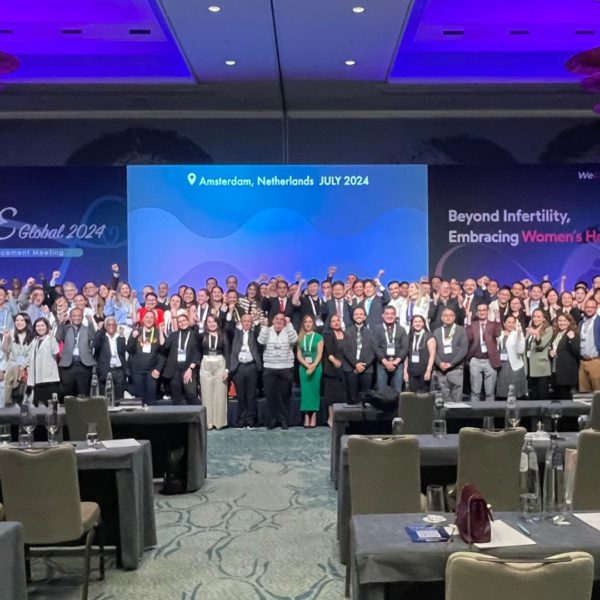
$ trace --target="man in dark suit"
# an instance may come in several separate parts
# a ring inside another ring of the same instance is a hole
[[[163,375],[170,383],[173,404],[200,404],[198,396],[198,368],[201,358],[201,348],[200,339],[195,328],[191,327],[187,314],[180,314],[177,318],[178,331],[172,332],[165,342],[163,350],[167,357]]]
[[[485,297],[477,293],[479,289],[474,279],[469,278],[464,281],[463,286],[463,296],[459,298],[459,303],[464,310],[464,325],[470,325],[477,317],[477,307],[482,303],[487,305]],[[463,324],[459,318],[462,315],[457,315],[457,320],[459,324]]]
[[[453,311],[455,319],[458,323],[464,323],[465,312],[456,299],[451,297],[451,287],[449,281],[441,281],[439,288],[439,292],[434,294],[434,301],[430,303],[428,319],[429,317],[430,329],[432,332],[439,328],[442,324],[442,313],[447,308]]]
[[[501,333],[501,327],[500,323],[488,321],[488,304],[480,303],[477,307],[477,319],[467,329],[467,334],[469,345],[467,357],[469,364],[471,391],[471,400],[479,400],[483,385],[485,392],[485,400],[491,401],[495,399],[495,390],[497,371],[501,366],[501,361],[497,344],[497,339]]]
[[[404,329],[397,321],[396,308],[390,305],[383,308],[383,323],[377,325],[371,329],[373,335],[374,351],[377,359],[376,376],[376,388],[381,390],[388,386],[397,392],[401,392],[403,380],[403,362],[408,353],[408,337]]]
[[[259,373],[262,368],[262,362],[256,334],[253,330],[253,317],[249,313],[241,316],[241,329],[235,328],[231,349],[230,371],[235,385],[237,400],[237,428],[255,427],[257,422],[257,386]]]
[[[373,367],[375,356],[372,332],[365,327],[365,309],[359,306],[353,310],[353,325],[346,330],[342,345],[343,353],[343,368],[346,380],[350,403],[355,404],[359,403],[359,393],[372,389]]]
[[[341,317],[342,324],[342,328],[346,329],[353,324],[351,308],[345,299],[345,284],[341,281],[335,281],[332,286],[332,298],[323,304],[322,309],[323,320],[325,321],[325,326],[324,331],[326,332],[330,330],[329,324],[332,316],[336,314]]]
[[[127,361],[126,360],[126,343],[123,334],[117,333],[117,320],[113,317],[107,317],[104,323],[104,327],[96,332],[93,342],[94,357],[97,363],[96,369],[99,380],[101,394],[105,393],[106,380],[110,372],[115,392],[114,397],[117,399],[123,398],[125,389]]]
[[[268,320],[269,326],[272,324],[273,318],[278,314],[282,314],[293,322],[296,309],[288,295],[289,289],[289,284],[282,279],[277,281],[276,288],[276,296],[263,298],[262,303],[262,310],[266,312]]]
[[[307,282],[306,293],[301,296],[301,289],[304,282],[301,278],[298,283],[298,287],[292,299],[292,304],[300,310],[300,323],[306,315],[312,316],[315,322],[316,330],[321,334],[323,330],[324,322],[322,310],[325,303],[319,297],[318,293],[320,285],[318,279],[311,279]]]
[[[70,324],[59,323],[56,333],[57,342],[64,342],[61,358],[59,363],[61,384],[63,395],[89,395],[93,368],[96,364],[92,352],[92,340],[90,336],[94,329],[83,325],[83,311],[78,308],[73,308],[70,313]]]
[[[363,307],[365,311],[365,325],[369,330],[382,323],[383,308],[390,300],[390,296],[388,292],[380,283],[378,279],[364,279],[363,286],[365,297],[359,305]],[[381,296],[376,295],[378,287],[381,293]]]

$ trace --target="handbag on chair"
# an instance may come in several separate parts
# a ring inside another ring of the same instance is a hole
[[[460,500],[456,508],[456,525],[460,536],[463,541],[468,544],[477,543],[486,543],[491,541],[491,522],[493,518],[487,503],[475,485],[471,484],[466,484],[462,490]]]

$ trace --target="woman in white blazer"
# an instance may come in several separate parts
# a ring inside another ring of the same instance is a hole
[[[27,385],[33,388],[34,396],[34,403],[37,407],[40,402],[47,404],[54,393],[58,394],[60,381],[57,360],[59,349],[56,339],[52,333],[48,320],[44,318],[38,318],[34,323],[35,336],[30,345],[27,360]]]
[[[504,320],[503,329],[497,340],[500,357],[502,365],[498,374],[496,388],[496,396],[500,398],[506,398],[508,394],[508,389],[510,385],[514,386],[515,394],[517,398],[525,397],[527,393],[527,381],[525,373],[524,355],[525,351],[525,337],[518,319],[511,315],[507,315]]]

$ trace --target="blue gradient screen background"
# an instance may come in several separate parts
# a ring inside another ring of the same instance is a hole
[[[374,276],[381,267],[386,271],[385,279],[398,276],[415,280],[428,272],[428,215],[427,166],[417,165],[238,166],[130,166],[127,173],[128,193],[129,271],[134,288],[167,280],[173,290],[182,283],[203,288],[206,276],[213,275],[223,284],[227,274],[236,274],[242,288],[261,274],[281,274],[289,280],[300,270],[304,278],[324,278],[329,265],[336,265],[341,276],[353,271],[363,276]],[[258,186],[258,177],[285,179],[291,177],[315,182],[310,186]],[[248,179],[253,186],[210,186],[201,184],[203,178]],[[321,177],[340,177],[340,185],[320,186]]]

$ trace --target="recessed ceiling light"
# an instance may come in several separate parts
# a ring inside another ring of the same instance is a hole
[[[356,63],[356,61],[351,59],[344,61],[344,64],[348,66],[354,66]]]
[[[356,6],[352,8],[352,11],[357,14],[360,14],[365,12],[365,8],[362,6]]]
[[[236,61],[234,60],[226,60],[225,63],[228,66],[232,66],[236,65]]]
[[[208,7],[208,9],[209,11],[215,13],[220,12],[221,9],[220,6],[216,5],[212,5]]]

